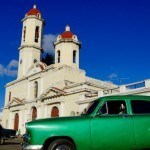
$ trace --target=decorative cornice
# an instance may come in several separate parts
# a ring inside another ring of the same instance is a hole
[[[14,97],[13,97],[11,101],[10,101],[6,107],[9,107],[7,108],[18,106],[26,104],[25,103],[25,99],[22,99],[22,100],[18,98]],[[11,104],[14,102],[18,103],[14,105]]]
[[[90,98],[80,101],[75,102],[78,104],[83,104],[91,102],[97,99],[98,97],[97,98],[93,97],[95,98]]]
[[[64,102],[64,100],[60,99],[53,99],[49,100],[51,99],[46,99],[45,101],[45,105],[51,105],[51,104]]]
[[[46,89],[40,97],[41,101],[44,101],[45,99],[49,99],[58,97],[63,96],[67,93],[66,92],[58,88],[54,87],[51,87],[51,86],[47,89]],[[51,91],[55,93],[57,94],[55,95],[53,95],[46,97]]]
[[[31,16],[27,16],[21,20],[22,22],[28,19],[36,19],[42,21],[44,23],[45,23],[44,19],[38,17],[34,15],[29,15]]]
[[[80,49],[81,47],[81,42],[79,42],[75,40],[71,39],[60,39],[60,40],[53,43],[54,47],[59,44],[62,43],[69,43],[67,42],[72,43],[73,43],[77,45],[79,45]]]
[[[65,68],[75,70],[79,72],[80,73],[85,73],[85,71],[80,69],[71,68],[70,66],[65,65],[57,66],[56,64],[52,64],[54,65],[47,66],[45,69],[34,74],[28,75],[30,76],[25,76],[21,78],[15,80],[11,82],[7,83],[5,87],[7,87],[15,84],[19,82],[22,82],[24,80],[25,81],[26,80],[30,80],[30,78],[31,78],[38,75],[39,77],[43,77],[43,74],[46,72],[52,70],[50,71],[55,71]]]
[[[103,81],[89,77],[86,77],[86,82],[91,84],[96,85],[102,88],[117,88],[118,86],[119,85],[115,85],[115,84]]]
[[[18,49],[20,50],[26,47],[29,48],[35,48],[43,52],[43,49],[42,48],[35,45],[28,45],[24,44],[26,45],[21,45]]]

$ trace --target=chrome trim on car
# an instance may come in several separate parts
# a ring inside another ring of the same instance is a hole
[[[43,146],[44,145],[33,145],[23,144],[22,146],[22,150],[42,150]]]

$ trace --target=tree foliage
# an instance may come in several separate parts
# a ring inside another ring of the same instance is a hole
[[[47,67],[48,66],[52,64],[54,64],[54,56],[51,54],[49,54],[47,53],[45,58],[42,57],[42,63],[43,61],[46,65],[47,63]]]

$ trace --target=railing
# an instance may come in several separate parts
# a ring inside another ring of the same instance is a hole
[[[150,88],[150,80],[145,80],[143,81],[142,81],[130,84],[125,85],[121,85],[121,86],[117,88],[111,89],[100,91],[99,92],[99,96],[102,96],[116,94],[125,93],[131,91],[131,92],[136,90],[140,90],[142,88]]]
[[[131,90],[145,87],[145,81],[142,81],[137,83],[126,85],[125,88],[126,86],[126,90]]]

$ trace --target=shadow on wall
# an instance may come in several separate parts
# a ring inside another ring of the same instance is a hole
[[[2,112],[0,112],[0,125],[2,122]]]

